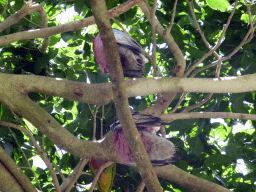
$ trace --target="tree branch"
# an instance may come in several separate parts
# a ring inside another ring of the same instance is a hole
[[[107,66],[110,72],[112,83],[113,98],[115,103],[116,110],[122,126],[126,139],[128,143],[137,166],[136,167],[139,171],[141,176],[147,187],[149,191],[162,191],[162,189],[153,168],[146,151],[142,142],[130,111],[129,106],[126,87],[125,83],[119,54],[116,42],[109,18],[106,16],[107,8],[105,0],[90,0],[93,11],[94,16],[102,38],[103,46],[106,57],[107,62]]]
[[[37,143],[33,136],[29,131],[24,128],[17,125],[13,123],[6,122],[0,121],[0,125],[8,127],[12,127],[13,128],[21,131],[25,133],[29,138],[31,142],[43,160],[47,166],[48,169],[52,177],[54,186],[55,186],[55,191],[60,191],[59,184],[56,174],[54,171],[49,159],[48,158],[45,153],[40,147]]]
[[[221,112],[193,112],[189,113],[185,113],[169,114],[164,114],[160,116],[160,118],[163,122],[168,123],[178,119],[189,119],[208,118],[220,118],[237,119],[256,120],[256,115],[252,114],[237,113]]]
[[[168,45],[169,48],[173,54],[177,62],[177,65],[174,70],[175,76],[179,77],[183,76],[185,70],[186,64],[184,57],[180,49],[176,43],[175,42],[171,34],[170,33],[166,33],[166,31],[162,26],[159,21],[155,18],[155,21],[152,21],[151,12],[151,11],[150,7],[146,1],[144,1],[139,4],[138,4],[141,9],[151,24],[151,25],[155,25],[156,32],[162,36]],[[164,112],[167,107],[172,101],[175,97],[177,93],[173,92],[167,92],[162,96],[164,97],[160,97],[155,105],[144,110],[145,113],[153,114],[157,116]]]
[[[170,165],[165,166],[161,167],[156,167],[155,169],[158,175],[159,176],[163,178],[174,182],[189,189],[193,191],[200,192],[229,192],[231,191],[227,189],[212,182],[199,178],[184,171],[170,164]]]
[[[108,160],[119,163],[122,163],[115,152],[114,144],[111,133],[108,133],[102,143],[94,143],[87,141],[80,140],[72,135],[58,124],[55,119],[29,99],[26,97],[26,84],[22,84],[21,87],[16,78],[11,78],[16,76],[14,75],[7,75],[8,78],[0,79],[0,101],[6,103],[22,116],[27,119],[50,139],[59,146],[71,153],[83,158],[96,158],[101,156],[103,160]],[[239,77],[228,80],[216,79],[192,79],[190,80],[186,78],[183,79],[179,78],[148,79],[140,79],[144,83],[150,81],[157,81],[161,80],[163,85],[174,85],[175,89],[175,83],[171,82],[174,79],[182,81],[199,81],[197,82],[192,82],[193,86],[197,84],[202,85],[206,84],[208,88],[215,89],[216,93],[220,88],[223,92],[227,88],[222,88],[223,83],[229,87],[233,86],[234,87],[233,91],[237,91],[239,87],[244,87],[251,82],[253,84],[247,86],[252,90],[256,75],[249,75],[247,76]],[[254,115],[222,113],[186,113],[184,114],[174,114],[161,116],[161,119],[167,123],[176,119],[195,118],[215,118],[219,117],[247,119],[256,119]],[[218,84],[215,88],[204,82],[209,82]],[[24,77],[36,77],[31,75],[32,76],[20,76],[22,80]],[[237,85],[239,81],[242,83],[238,86]],[[48,80],[53,78],[44,78]],[[192,87],[192,85],[188,85],[188,87]],[[140,85],[139,88],[144,87]],[[55,82],[59,84],[59,81]]]
[[[117,154],[113,153],[114,149],[114,146],[106,149],[102,148],[100,143],[96,143],[89,141],[81,140],[74,136],[64,128],[49,114],[43,109],[30,100],[24,90],[19,90],[19,89],[12,80],[9,79],[10,86],[6,86],[6,81],[2,79],[0,81],[0,98],[1,102],[5,103],[9,108],[15,111],[20,115],[28,120],[44,134],[53,142],[61,148],[77,156],[85,158],[95,158],[99,157],[99,153],[103,159],[108,157],[111,150],[111,156],[117,157]]]
[[[84,159],[82,160],[81,160],[72,172],[63,182],[60,187],[61,189],[61,191],[63,191],[67,192],[71,190],[74,184],[80,176],[84,167],[89,161],[89,159]]]
[[[166,30],[166,34],[171,32],[171,30],[173,25],[176,12],[176,8],[178,0],[175,0],[173,8],[173,11],[171,21],[169,26]]]
[[[12,34],[3,36],[0,37],[0,46],[8,45],[9,44],[13,42],[25,39],[45,38],[58,34],[70,31],[75,31],[82,28],[95,24],[95,21],[93,16],[77,21],[71,23],[65,24],[59,26],[47,28],[33,30],[22,32]],[[136,5],[142,1],[143,0],[130,0],[126,2],[117,7],[115,7],[108,11],[108,15],[110,18],[115,17],[127,11],[132,7]]]
[[[0,178],[0,190],[3,191],[11,191],[15,192],[24,191],[35,192],[37,191],[35,187],[32,185],[30,181],[20,168],[13,160],[4,150],[0,145],[0,173],[1,171]]]
[[[223,29],[218,41],[216,45],[207,53],[199,60],[194,64],[189,69],[184,75],[184,77],[186,77],[197,67],[199,63],[203,62],[206,58],[215,52],[217,48],[221,45],[222,41],[227,29],[234,14],[236,10],[236,5],[237,7],[238,0],[236,0],[235,5],[226,23],[223,27]]]
[[[112,83],[92,84],[86,84],[78,82],[59,79],[60,78],[55,78],[31,75],[17,75],[0,73],[0,95],[2,95],[0,101],[4,101],[10,91],[16,90],[19,98],[21,93],[23,94],[27,94],[31,92],[43,93],[48,95],[57,96],[81,102],[97,105],[106,105],[113,101],[113,92],[111,89]],[[206,79],[204,78],[142,78],[125,80],[127,95],[131,97],[148,95],[152,94],[172,92],[189,92],[212,93],[240,93],[254,91],[256,90],[256,74],[248,75],[235,77],[213,78]],[[12,100],[11,95],[8,99]],[[150,86],[150,89],[146,88]]]

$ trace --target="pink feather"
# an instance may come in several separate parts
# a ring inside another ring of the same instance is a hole
[[[161,123],[160,119],[151,115],[141,114],[132,110],[132,115],[145,148],[150,159],[154,167],[155,166],[162,166],[170,163],[174,161],[175,147],[173,143],[166,139],[156,135],[156,132],[159,131]],[[135,164],[130,148],[126,139],[119,120],[118,117],[114,117],[114,122],[111,126],[112,134],[115,145],[116,151],[119,157],[124,163]]]

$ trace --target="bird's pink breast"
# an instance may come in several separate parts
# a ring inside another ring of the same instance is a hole
[[[115,143],[116,151],[119,157],[123,162],[128,163],[135,163],[135,162],[132,155],[130,148],[124,134],[123,130],[119,130],[119,131],[113,134],[113,139]],[[145,148],[148,154],[150,154],[151,150],[151,145],[153,144],[149,137],[147,137],[142,133],[145,131],[139,131],[139,133],[140,135]]]
[[[99,34],[94,38],[93,43],[93,49],[95,57],[96,60],[99,65],[100,69],[102,73],[109,73],[109,70],[107,68],[107,63],[103,47],[103,45],[100,34]]]

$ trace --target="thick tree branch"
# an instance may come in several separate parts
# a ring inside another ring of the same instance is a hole
[[[13,160],[4,150],[1,146],[0,149],[0,191],[8,191],[12,192],[27,191],[35,192],[37,191],[36,189],[31,183],[27,177],[23,172],[22,170]]]
[[[186,172],[170,164],[171,165],[169,165],[162,167],[156,167],[155,169],[159,177],[172,181],[193,191],[200,192],[230,192],[230,190],[211,182],[197,177]]]
[[[0,86],[0,95],[2,95],[1,102],[9,93],[6,91],[12,91],[15,87],[20,93],[27,94],[31,92],[43,93],[48,95],[57,96],[86,103],[97,105],[106,105],[113,101],[113,93],[111,89],[112,83],[94,84],[87,84],[55,78],[31,75],[16,75],[0,73],[0,82],[3,82]],[[171,92],[188,92],[211,93],[240,93],[254,91],[256,90],[256,75],[252,74],[253,75],[248,75],[236,77],[216,78],[209,79],[201,78],[145,78],[125,80],[127,93],[128,97],[143,96],[153,94]]]
[[[18,85],[10,79],[6,80],[1,79],[0,82],[0,102],[4,103],[11,109],[15,111],[20,115],[28,120],[44,134],[53,142],[61,148],[75,155],[85,158],[96,158],[102,155],[103,159],[109,157],[108,153],[112,153],[110,156],[117,158],[117,154],[113,153],[114,148],[102,148],[100,143],[93,143],[95,142],[81,140],[77,138],[70,133],[64,128],[49,114],[43,109],[30,100],[24,90],[18,90],[22,87],[17,87]],[[8,86],[6,83],[8,80]]]
[[[26,95],[26,87],[22,86],[17,83],[17,79],[10,77],[14,77],[14,75],[8,75],[9,78],[4,79],[4,80],[0,78],[0,97],[1,101],[7,104],[21,115],[27,119],[49,138],[51,140],[59,146],[64,149],[71,153],[83,158],[96,158],[96,159],[100,156],[103,160],[108,160],[119,163],[122,163],[115,152],[114,144],[111,133],[107,133],[105,140],[101,143],[93,143],[88,141],[84,141],[80,140],[72,135],[58,124],[55,119],[54,119],[46,112],[29,99]],[[237,114],[228,114],[231,116],[226,116],[222,113],[204,113],[200,117],[201,113],[190,113],[188,114],[179,114],[165,115],[161,116],[161,119],[168,122],[174,120],[173,118],[179,119],[190,118],[207,118],[207,114],[210,117],[216,117],[239,118],[243,119],[247,118],[254,119],[256,118],[252,115],[248,115],[238,114],[238,116],[234,116]],[[240,77],[229,80],[210,80],[208,81],[221,83],[235,80],[240,79],[241,82],[243,79],[247,78],[243,83],[247,85],[248,78],[251,77],[255,78],[253,74],[248,76]],[[236,87],[235,82],[230,82]],[[151,80],[155,81],[155,79],[147,79]],[[166,78],[167,81],[171,79]],[[50,77],[45,79],[51,79]],[[253,80],[248,82],[254,82]],[[23,76],[26,77],[31,77],[29,76]],[[195,114],[195,116],[191,115]]]
[[[130,111],[129,106],[126,87],[125,83],[119,54],[110,21],[108,17],[106,16],[107,10],[106,2],[103,0],[90,0],[93,11],[94,16],[101,35],[105,54],[109,71],[111,76],[112,84],[113,97],[118,116],[120,120],[126,139],[127,140],[138,169],[142,178],[146,185],[149,191],[161,191],[162,189],[153,168],[146,151],[142,142]]]

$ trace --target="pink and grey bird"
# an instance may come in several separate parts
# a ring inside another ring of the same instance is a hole
[[[140,114],[136,112],[132,112],[133,117],[139,133],[141,138],[150,160],[153,166],[161,166],[166,165],[176,160],[174,156],[175,152],[175,147],[173,143],[164,138],[160,137],[155,134],[160,128],[161,123],[159,119],[150,115]],[[112,135],[115,145],[116,151],[120,159],[125,163],[131,164],[135,164],[135,162],[121,126],[120,122],[116,116],[114,122],[111,126]]]
[[[124,32],[117,29],[113,29],[114,35],[118,46],[120,57],[121,63],[123,68],[123,72],[125,77],[142,77],[144,69],[144,64],[148,62],[148,60],[143,53],[140,45],[127,34]],[[100,34],[100,33],[94,38],[93,43],[93,49],[95,57],[96,60],[99,66],[102,73],[109,73],[109,71],[107,67],[107,63],[102,41]]]

